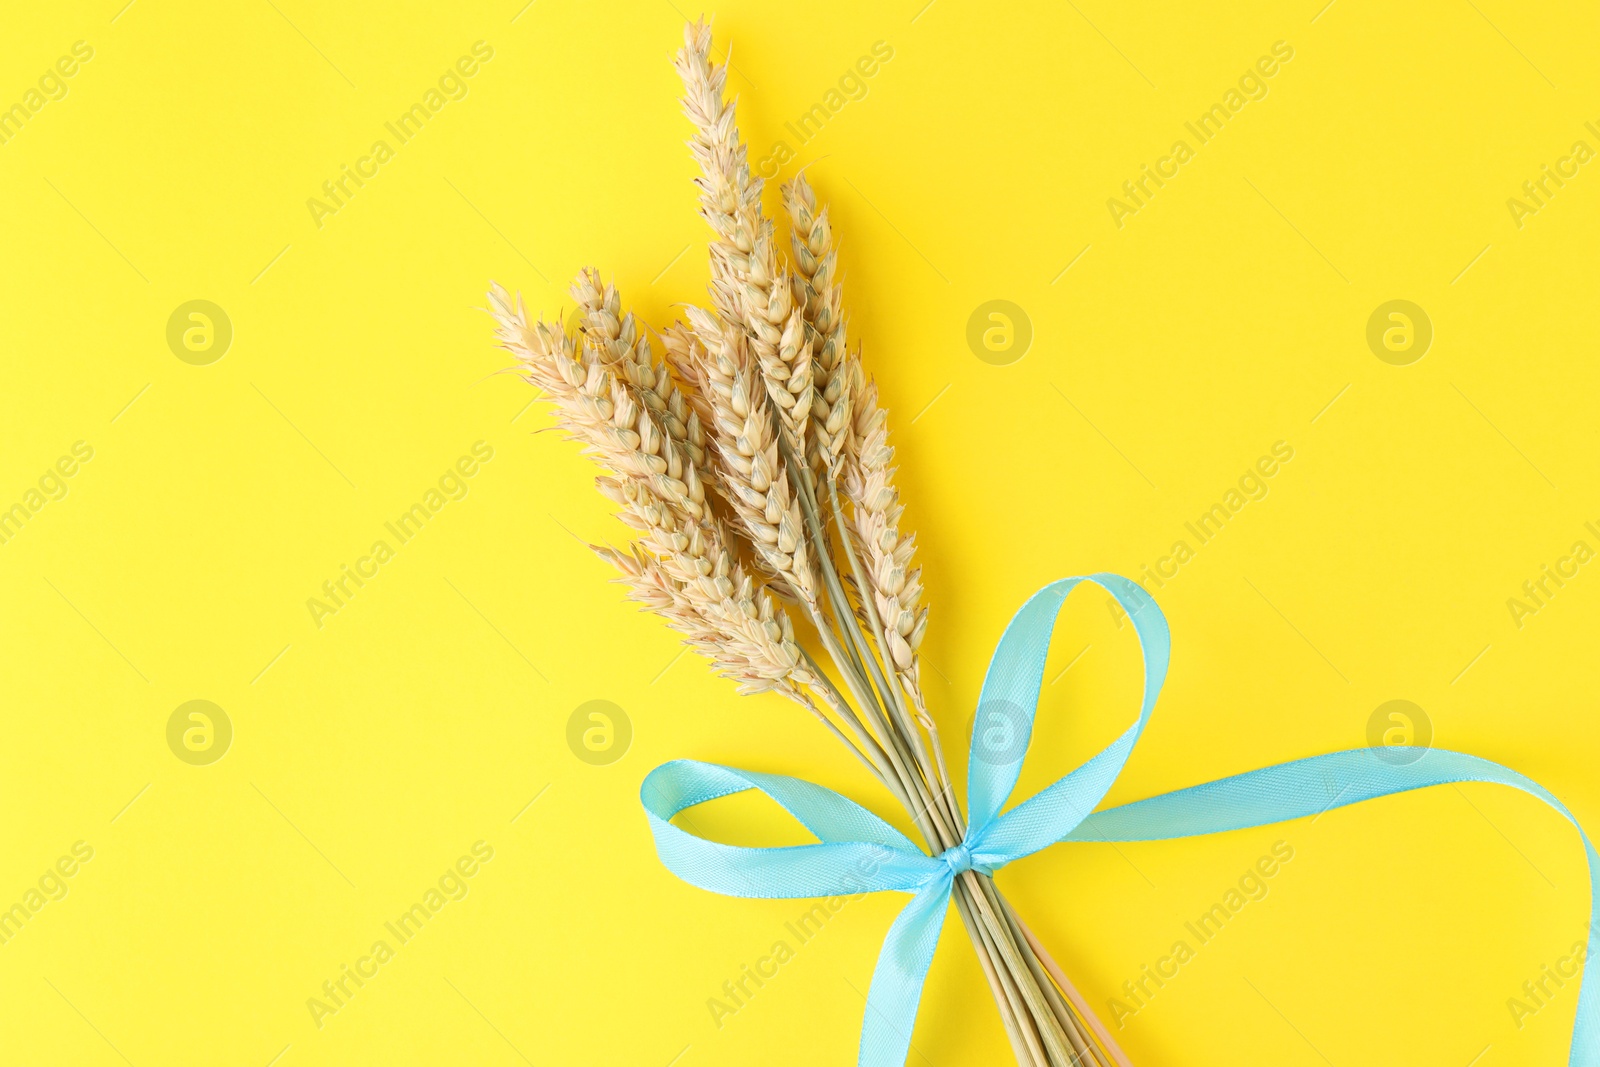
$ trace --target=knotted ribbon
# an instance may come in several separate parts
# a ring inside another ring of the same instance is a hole
[[[1569,819],[1584,841],[1591,884],[1591,930],[1600,893],[1600,859],[1571,812],[1553,794],[1523,775],[1487,760],[1457,752],[1417,748],[1414,763],[1380,761],[1371,750],[1348,750],[1287,762],[1096,812],[1148,721],[1167,672],[1171,639],[1164,616],[1143,589],[1119,575],[1100,574],[1057,580],[1025,602],[1002,634],[983,682],[969,756],[969,825],[962,843],[931,857],[888,823],[838,793],[802,780],[689,760],[668,762],[649,773],[640,791],[661,860],[672,872],[693,885],[722,894],[754,898],[807,898],[892,890],[913,894],[889,930],[872,977],[859,1049],[859,1067],[897,1067],[904,1064],[924,981],[943,925],[955,877],[969,868],[987,874],[1060,841],[1129,842],[1196,836],[1281,822],[1372,799],[1441,784],[1478,780],[1509,785],[1537,797]],[[1137,721],[1102,751],[1031,798],[1000,814],[1017,781],[1028,744],[1056,616],[1069,591],[1085,580],[1101,586],[1117,600],[1132,621],[1144,655],[1144,692]],[[819,839],[817,844],[770,848],[740,848],[707,840],[672,825],[674,815],[703,802],[756,788],[782,806]],[[1600,1067],[1600,999],[1586,980],[1580,988],[1569,1063],[1575,1067]]]

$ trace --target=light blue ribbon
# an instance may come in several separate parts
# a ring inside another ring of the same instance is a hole
[[[924,981],[943,925],[955,875],[972,868],[986,874],[1059,841],[1141,841],[1193,836],[1272,824],[1423,787],[1465,781],[1497,782],[1532,794],[1564,815],[1583,837],[1591,883],[1591,931],[1600,897],[1600,860],[1573,816],[1555,796],[1528,778],[1485,759],[1450,751],[1417,749],[1418,759],[1405,765],[1381,760],[1370,750],[1350,750],[1302,759],[1190,787],[1092,814],[1120,772],[1150,717],[1169,665],[1170,635],[1164,616],[1143,589],[1119,575],[1100,574],[1056,580],[1031,597],[1015,615],[998,644],[983,683],[969,757],[969,825],[964,842],[932,858],[888,823],[832,790],[798,779],[679,759],[656,768],[644,781],[641,794],[662,863],[690,884],[726,895],[756,898],[826,897],[893,889],[914,895],[890,928],[872,976],[858,1060],[861,1067],[898,1067],[904,1063]],[[1029,740],[1055,619],[1067,594],[1082,581],[1094,582],[1115,597],[1133,622],[1144,655],[1145,685],[1138,720],[1099,754],[1002,816],[1000,810],[1016,784]],[[710,841],[671,825],[673,816],[699,803],[756,788],[781,805],[820,840],[816,845],[746,849]],[[1576,1067],[1600,1067],[1600,1002],[1586,981],[1580,989],[1569,1062]]]

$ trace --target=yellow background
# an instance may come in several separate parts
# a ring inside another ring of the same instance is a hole
[[[620,538],[579,457],[492,348],[482,292],[496,278],[555,315],[578,268],[598,264],[654,326],[703,294],[707,273],[671,59],[687,10],[667,1],[324,5],[296,0],[10,5],[0,35],[0,106],[10,106],[79,39],[95,54],[0,152],[6,254],[0,257],[0,505],[16,501],[78,440],[95,454],[0,553],[4,738],[0,745],[0,906],[9,906],[80,839],[95,855],[0,953],[0,1060],[7,1064],[842,1063],[852,1059],[871,964],[901,897],[852,903],[720,1029],[705,1003],[780,938],[803,904],[718,898],[680,883],[657,862],[635,794],[650,767],[682,755],[807,776],[890,812],[889,802],[805,715],[777,699],[740,699],[622,597],[578,540]],[[1165,5],[908,3],[727,4],[716,13],[718,49],[732,42],[741,121],[758,158],[786,139],[835,213],[852,330],[883,385],[933,609],[926,672],[955,763],[992,642],[1023,598],[1050,578],[1105,569],[1137,576],[1280,439],[1295,459],[1157,595],[1175,633],[1172,680],[1112,802],[1284,760],[1363,744],[1374,708],[1404,698],[1426,710],[1438,744],[1500,760],[1538,779],[1599,830],[1595,710],[1600,568],[1589,565],[1519,630],[1505,603],[1600,519],[1594,307],[1600,164],[1590,163],[1519,229],[1505,203],[1600,121],[1594,9],[1485,0]],[[1137,1065],[1565,1063],[1576,985],[1517,1028],[1505,1003],[1584,934],[1583,854],[1560,817],[1504,788],[1440,788],[1274,828],[1177,843],[1058,847],[1003,872],[1007,892],[1100,1008],[1281,838],[1296,858],[1119,1033]],[[1136,704],[1137,651],[1094,594],[1064,612],[1024,796],[1119,732]],[[1002,1063],[1007,1048],[969,946],[952,918],[917,1021],[915,1064]],[[306,1003],[480,839],[495,858],[336,1015],[315,1026]],[[1105,205],[1279,40],[1294,60],[1120,230]],[[321,629],[305,605],[479,439],[495,457]],[[480,39],[494,59],[320,229],[305,206]],[[632,718],[632,750],[609,767],[582,764],[564,743],[568,714],[590,699],[614,700]],[[1436,337],[1419,363],[1387,366],[1364,341],[1371,311],[1401,297],[1426,309]],[[989,366],[966,347],[967,316],[991,298],[1024,307],[1036,336],[1020,362]],[[172,709],[194,698],[225,708],[236,735],[219,763],[186,766],[164,740]],[[235,337],[220,362],[192,367],[167,348],[167,317],[193,298],[224,307]],[[784,130],[880,40],[895,54],[806,146]],[[726,804],[703,824],[744,842],[799,839],[764,808]]]

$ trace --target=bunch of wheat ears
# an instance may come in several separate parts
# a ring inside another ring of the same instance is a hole
[[[557,421],[607,472],[596,483],[638,535],[626,551],[596,546],[595,551],[619,570],[631,598],[660,616],[745,693],[776,692],[806,709],[855,755],[906,809],[934,855],[961,842],[966,828],[921,683],[919,652],[928,619],[913,535],[903,532],[886,413],[847,336],[830,219],[803,175],[783,185],[781,198],[790,222],[790,256],[781,251],[725,93],[727,66],[712,65],[710,27],[690,24],[676,61],[697,164],[700,211],[717,236],[710,246],[710,310],[695,308],[659,334],[660,352],[596,270],[582,272],[571,289],[579,309],[570,326],[530,319],[524,303],[496,284],[489,293],[499,341],[516,357],[518,373],[544,393]],[[1128,1064],[1116,1043],[988,876],[969,870],[958,876],[953,897],[994,995],[1019,1064],[1029,1067]],[[831,672],[807,648],[824,650]]]

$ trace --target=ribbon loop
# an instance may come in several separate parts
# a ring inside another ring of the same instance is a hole
[[[1401,792],[1454,782],[1479,781],[1513,786],[1553,807],[1577,828],[1587,856],[1591,890],[1589,930],[1600,920],[1600,859],[1572,813],[1550,792],[1519,773],[1478,757],[1442,750],[1424,750],[1421,758],[1405,766],[1382,762],[1366,749],[1337,752],[1268,767],[1096,812],[1148,722],[1168,669],[1171,636],[1159,608],[1144,590],[1120,575],[1098,574],[1052,582],[1026,601],[1003,632],[983,682],[969,756],[969,826],[965,840],[931,857],[881,818],[835,792],[802,780],[681,759],[662,765],[647,775],[640,792],[661,860],[678,877],[708,890],[743,897],[820,897],[890,890],[914,894],[890,928],[873,973],[861,1036],[860,1067],[898,1067],[905,1062],[917,1009],[957,875],[971,869],[987,874],[1058,841],[1156,841],[1267,825]],[[1132,621],[1144,655],[1145,685],[1138,717],[1114,742],[1070,773],[1003,814],[1028,748],[1054,622],[1066,595],[1087,580],[1114,596]],[[772,848],[741,848],[710,841],[673,826],[670,819],[689,807],[752,788],[772,798],[817,836],[818,844]],[[1600,997],[1593,982],[1581,983],[1569,1063],[1575,1067],[1600,1067]]]
[[[993,868],[1040,850],[1059,840],[1095,809],[1116,779],[1149,720],[1166,675],[1170,656],[1170,634],[1164,617],[1149,594],[1133,583],[1112,573],[1056,580],[1043,588],[1023,605],[1002,635],[984,679],[969,757],[970,840],[987,865]],[[1144,658],[1145,686],[1137,719],[1118,738],[1090,760],[1001,817],[999,812],[1017,781],[1029,742],[1055,619],[1069,593],[1086,580],[1108,591],[1129,615]],[[984,708],[1019,706],[1027,711],[1019,741],[998,752],[984,744],[979,728]]]
[[[697,761],[676,760],[655,768],[642,784],[641,795],[662,862],[685,882],[726,895],[757,898],[822,897],[888,890],[915,892],[945,868],[882,819],[829,789],[797,779],[745,771]],[[690,806],[755,788],[776,801],[821,839],[819,844],[769,848],[743,848],[713,842],[674,826],[669,820]]]

